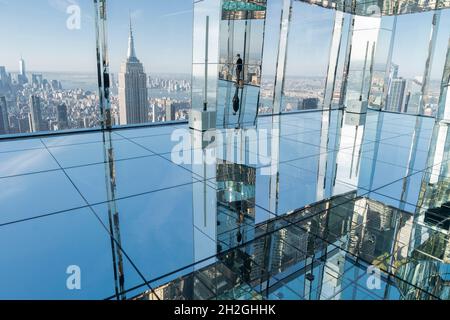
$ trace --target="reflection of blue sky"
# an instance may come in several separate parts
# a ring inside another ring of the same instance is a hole
[[[42,215],[79,207],[85,205],[80,196],[73,187],[62,172],[58,171],[33,174],[0,179],[0,187],[2,191],[0,195],[0,201],[2,208],[2,214],[0,220],[0,224],[7,223],[23,219],[26,219]]]
[[[1,251],[0,260],[0,299],[101,299],[114,293],[113,271],[109,236],[89,210],[85,209],[9,226],[2,227],[0,234]],[[69,265],[77,265],[81,268],[82,290],[68,290],[66,286],[67,275],[66,270]]]
[[[95,72],[95,38],[93,20],[94,14],[92,2],[85,0],[1,0],[0,5],[0,40],[7,48],[0,52],[0,65],[6,65],[10,71],[17,71],[19,56],[23,54],[29,71],[70,71]],[[126,54],[128,31],[128,19],[129,13],[134,21],[137,53],[144,64],[148,73],[178,72],[187,73],[191,72],[192,40],[192,2],[184,0],[156,0],[148,1],[130,0],[126,1],[110,0],[108,4],[108,20],[111,67],[113,72],[117,72]],[[295,1],[289,45],[288,75],[316,76],[325,73],[328,63],[328,56],[334,11]],[[411,77],[423,74],[423,70],[430,32],[430,13],[403,15],[399,17],[393,59],[400,67],[400,75]],[[267,74],[274,73],[277,40],[279,29],[279,4],[275,1],[269,1],[265,58]],[[443,10],[432,76],[440,79],[450,26],[449,10]],[[66,28],[67,13],[65,8],[73,3],[81,6],[82,17],[80,30],[71,31]]]
[[[193,263],[193,244],[192,185],[181,187],[123,200],[117,202],[120,213],[120,222],[122,247],[145,276],[150,280]],[[127,287],[139,284],[143,281],[132,274],[126,279]],[[107,209],[105,205],[93,207],[97,212],[101,212],[104,223],[107,223]]]
[[[289,31],[287,70],[287,76],[323,76],[327,72],[329,51],[334,21],[334,11],[297,1],[294,2],[291,27]],[[397,21],[397,29],[393,57],[393,61],[400,65],[399,72],[400,76],[407,77],[422,76],[423,74],[430,37],[432,12],[425,13],[400,15]],[[440,24],[432,71],[432,78],[440,79],[442,75],[443,63],[445,59],[450,31],[450,10],[442,10],[442,16]],[[273,24],[269,22],[267,26],[269,32],[279,31],[279,20],[276,20]],[[264,57],[270,61],[277,50],[267,51],[268,57]],[[274,69],[268,68],[267,73],[273,73]],[[392,18],[385,16],[384,21]]]
[[[291,27],[290,26],[289,35],[287,69],[286,76],[322,76],[326,74],[328,65],[328,58],[334,22],[334,11],[321,8],[317,6],[313,6],[300,2],[294,2]]]

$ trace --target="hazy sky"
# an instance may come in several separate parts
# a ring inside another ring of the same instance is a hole
[[[5,65],[9,71],[18,71],[18,59],[23,55],[29,71],[74,71],[95,73],[95,41],[93,0],[0,0],[0,65]],[[144,64],[147,73],[190,73],[192,58],[192,0],[108,0],[108,18],[111,70],[115,74],[126,56],[127,49],[129,14],[133,19],[137,55]],[[287,65],[289,69],[287,74],[308,76],[321,75],[326,71],[334,12],[329,10],[299,2],[294,2],[293,21],[290,31]],[[397,34],[393,57],[393,61],[400,65],[399,72],[401,76],[408,77],[422,75],[430,35],[431,13],[404,15],[398,18]],[[266,49],[264,59],[267,74],[274,71],[276,52],[276,42],[280,21],[279,13],[273,9],[279,5],[279,0],[270,0],[268,18],[266,26]],[[442,15],[433,76],[439,79],[446,51],[447,41],[450,30],[450,10],[444,10]],[[78,4],[81,8],[81,30],[70,30],[65,26],[69,15],[65,10],[72,4]]]

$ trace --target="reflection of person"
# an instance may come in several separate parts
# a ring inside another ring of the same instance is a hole
[[[235,114],[239,111],[240,105],[239,92],[238,87],[236,87],[236,91],[232,101],[233,105],[233,115],[237,115]]]
[[[243,61],[240,56],[240,54],[237,54],[236,68],[236,72],[237,82],[238,84],[239,82],[243,68]]]

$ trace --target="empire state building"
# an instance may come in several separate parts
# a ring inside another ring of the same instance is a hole
[[[132,26],[130,21],[129,41],[128,46],[128,52],[126,61],[122,63],[119,75],[119,99],[120,125],[144,123],[148,121],[148,111],[147,106],[148,102],[147,83],[147,77],[142,64],[136,56]]]

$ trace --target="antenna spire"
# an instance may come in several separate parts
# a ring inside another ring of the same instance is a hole
[[[135,49],[133,31],[131,14],[130,12],[129,23],[129,38],[128,49],[128,53],[127,55],[128,59],[136,59],[136,53]]]

